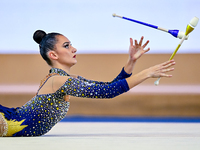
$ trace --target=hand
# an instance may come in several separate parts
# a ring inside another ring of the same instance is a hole
[[[133,40],[131,37],[130,40],[129,54],[130,58],[129,59],[135,62],[136,60],[142,56],[142,55],[150,50],[150,48],[149,48],[145,50],[144,49],[147,45],[149,43],[149,39],[142,47],[143,37],[144,39],[143,35],[140,40],[139,45],[136,39],[135,41],[135,45],[133,45]]]
[[[174,60],[169,60],[171,61],[167,61],[161,64],[157,65],[154,66],[144,70],[128,78],[126,78],[126,80],[129,86],[129,88],[132,88],[137,85],[141,83],[147,79],[149,78],[153,78],[168,77],[172,77],[172,75],[169,75],[165,73],[175,70],[173,69],[175,68],[169,68],[174,65],[175,65],[175,64]]]
[[[153,78],[168,77],[172,77],[172,75],[169,75],[165,73],[175,70],[173,69],[175,68],[169,68],[174,65],[175,65],[175,61],[174,60],[171,60],[167,61],[158,65],[156,65],[147,69],[146,69],[148,76],[148,77]]]

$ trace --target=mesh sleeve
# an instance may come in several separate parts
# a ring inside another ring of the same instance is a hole
[[[129,89],[128,85],[125,79],[119,80],[118,81],[107,84],[99,84],[95,82],[93,83],[87,82],[71,77],[70,77],[58,91],[64,94],[73,96],[77,97],[94,98],[102,98],[100,99],[107,98],[112,98],[117,96],[123,93],[128,91]]]

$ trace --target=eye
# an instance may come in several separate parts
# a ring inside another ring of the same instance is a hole
[[[63,46],[68,49],[69,48],[69,44],[67,44],[65,45]]]
[[[68,49],[71,45],[72,47],[72,44],[70,43],[68,43],[63,46]]]

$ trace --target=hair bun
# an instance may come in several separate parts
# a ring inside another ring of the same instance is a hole
[[[34,41],[39,44],[40,44],[40,43],[46,34],[45,32],[41,30],[37,30],[37,32],[36,30],[33,36]]]

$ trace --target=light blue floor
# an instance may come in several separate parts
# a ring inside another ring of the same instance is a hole
[[[60,122],[48,133],[45,135],[40,137],[6,138],[0,138],[0,149],[3,150],[40,150],[58,150],[62,149],[75,150],[134,150],[132,149],[141,150],[199,150],[200,146],[200,123],[137,123],[131,122],[127,123],[121,122],[111,122],[113,123],[105,122]]]

